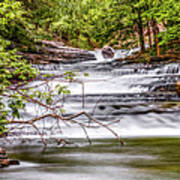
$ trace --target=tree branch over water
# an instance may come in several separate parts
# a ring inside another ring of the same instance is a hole
[[[87,129],[94,128],[94,123],[98,129],[102,127],[108,130],[113,136],[117,138],[118,142],[123,146],[123,143],[119,136],[110,126],[110,124],[103,123],[96,119],[89,113],[85,111],[81,111],[77,113],[66,115],[65,110],[63,109],[66,98],[70,95],[70,91],[68,89],[68,85],[61,85],[61,83],[77,83],[82,85],[82,107],[85,108],[85,95],[84,88],[85,84],[84,81],[80,81],[75,78],[73,73],[66,73],[62,75],[53,76],[46,78],[39,77],[38,80],[25,85],[26,86],[19,86],[9,87],[10,90],[18,96],[22,97],[26,103],[26,106],[23,111],[20,112],[20,120],[16,117],[11,118],[7,119],[9,125],[10,133],[11,129],[18,132],[19,124],[21,127],[20,132],[23,128],[22,127],[30,126],[30,127],[34,128],[37,133],[41,139],[42,143],[47,147],[47,140],[48,138],[47,133],[53,134],[54,128],[59,129],[60,134],[64,133],[63,132],[63,128],[60,124],[63,122],[69,125],[69,128],[74,125],[78,125],[83,131],[90,145],[92,143],[89,135]],[[38,112],[32,112],[35,114],[32,114],[33,118],[28,119],[22,115],[26,108],[32,108],[33,106],[42,111]],[[69,142],[64,139],[55,138],[58,145],[64,143]],[[44,122],[45,125],[45,121],[52,124],[48,130],[45,126],[44,128],[41,127]],[[54,120],[56,123],[56,125],[53,125]],[[24,139],[20,136],[19,137],[20,139]],[[11,133],[16,136],[14,132]]]

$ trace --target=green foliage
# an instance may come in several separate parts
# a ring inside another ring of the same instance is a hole
[[[158,13],[160,14],[158,20],[160,22],[164,22],[165,28],[166,26],[166,31],[165,31],[160,34],[161,40],[162,38],[161,44],[166,44],[170,41],[172,40],[179,39],[180,35],[180,2],[176,0],[171,0],[167,1],[167,0],[162,4],[161,5],[161,11]]]
[[[14,50],[6,50],[6,44],[9,45],[9,42],[6,41],[1,39],[0,60],[0,135],[5,129],[5,123],[7,123],[7,117],[10,116],[19,118],[19,109],[23,109],[25,105],[24,99],[19,95],[13,92],[13,88],[26,82],[30,79],[34,78],[36,75],[36,71],[28,64],[18,56],[16,55],[16,51]]]
[[[0,35],[0,134],[6,130],[5,125],[8,122],[6,117],[10,116],[19,118],[19,109],[24,109],[24,100],[20,95],[13,93],[11,88],[15,87],[15,85],[19,85],[26,82],[26,81],[35,77],[36,73],[35,69],[31,68],[31,66],[17,55],[16,54],[16,49],[9,49],[15,45],[15,43],[21,43],[23,46],[27,42],[28,32],[27,34],[28,24],[24,17],[25,13],[20,2],[13,0],[5,0],[0,2],[0,30],[1,28]]]
[[[152,32],[151,36],[157,36],[158,34],[158,42],[155,42],[155,37],[153,37],[154,39],[153,40],[154,44],[159,42],[159,45],[163,45],[168,43],[168,42],[172,40],[179,39],[180,35],[179,33],[180,31],[180,2],[177,0],[138,0],[134,1],[126,0],[122,0],[121,3],[121,12],[124,17],[124,21],[123,24],[126,28],[128,27],[135,30],[134,31],[129,33],[134,34],[135,39],[137,37],[137,33],[141,36],[139,40],[139,44],[145,40],[146,36],[144,33],[140,34],[140,28],[143,28],[144,30],[148,28],[147,24],[149,23],[151,27],[150,26]]]
[[[26,10],[31,16],[31,25],[34,25],[33,33],[37,40],[45,38],[48,39],[55,38],[64,42],[69,45],[87,49],[100,48],[107,44],[114,46],[121,45],[122,48],[127,47],[134,47],[141,43],[143,47],[143,42],[146,37],[139,33],[139,28],[146,29],[147,27],[147,22],[153,21],[164,26],[166,30],[158,35],[162,45],[170,40],[179,38],[179,20],[180,4],[178,0],[137,0],[133,1],[129,0],[63,0],[44,0],[28,1],[22,0],[23,4]]]
[[[58,86],[57,84],[55,88],[57,89],[58,96],[59,95],[63,94],[67,95],[71,93],[71,91],[67,89],[67,86],[61,86],[59,83]]]
[[[116,33],[121,27],[120,15],[118,11],[119,7],[118,1],[105,0],[101,1],[97,0],[81,0],[83,1],[75,0],[47,0],[49,1],[42,0],[38,0],[32,3],[26,4],[27,8],[29,7],[29,11],[33,17],[33,21],[36,25],[39,32],[46,31],[51,33],[51,38],[53,35],[58,39],[63,41],[70,45],[79,47],[89,49],[97,47],[101,47],[105,44],[110,43],[111,39],[115,37]],[[41,6],[38,5],[41,4]]]
[[[28,18],[25,17],[29,14],[25,11],[23,6],[21,2],[14,0],[5,0],[0,2],[0,30],[1,28],[0,35],[0,40],[2,36],[4,40],[5,39],[11,41],[11,47],[20,46],[18,47],[24,48],[28,46],[32,45],[32,36],[31,29],[32,24],[29,23]]]

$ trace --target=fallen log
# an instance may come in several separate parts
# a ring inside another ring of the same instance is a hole
[[[42,44],[47,45],[51,47],[58,48],[60,48],[65,45],[64,44],[63,42],[51,41],[45,40],[43,40],[39,43]]]

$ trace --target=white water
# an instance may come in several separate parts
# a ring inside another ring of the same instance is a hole
[[[165,87],[174,84],[180,77],[180,64],[174,63],[163,65],[158,64],[153,67],[151,65],[135,64],[119,65],[119,63],[114,60],[116,59],[124,57],[140,50],[138,49],[128,51],[122,50],[116,51],[115,57],[112,59],[104,59],[100,51],[95,52],[98,61],[89,61],[81,63],[52,65],[46,65],[38,66],[43,73],[49,73],[60,74],[66,71],[72,71],[77,70],[79,74],[76,79],[84,83],[84,89],[82,89],[82,83],[61,83],[58,79],[49,83],[49,86],[53,89],[57,84],[68,85],[68,87],[71,91],[71,96],[69,97],[64,105],[67,114],[75,114],[81,111],[86,111],[89,113],[95,112],[93,116],[101,122],[108,124],[120,120],[120,122],[110,126],[120,137],[155,136],[180,136],[180,105],[175,105],[171,107],[163,107],[163,105],[169,102],[174,103],[180,102],[180,100],[174,92],[168,92],[164,93],[160,91],[156,92],[152,92],[153,87]],[[53,133],[47,131],[47,134],[43,137],[50,138],[86,138],[84,131],[79,126],[62,122],[60,124],[63,134],[57,127],[53,119],[47,119],[46,124],[40,123],[36,124],[43,130],[44,126],[48,130],[54,123]],[[90,138],[110,138],[115,136],[105,128],[98,128],[97,124],[91,124],[92,128],[87,128],[87,132]],[[41,115],[42,113],[47,113],[47,110],[36,106],[28,105],[24,114],[24,119],[29,119],[37,115]],[[37,131],[36,133],[30,127],[22,129],[25,131],[21,131],[21,138],[26,138],[33,139],[39,137]],[[82,106],[82,90],[84,90],[85,95],[85,103],[83,108]],[[84,117],[80,117],[78,120],[82,122],[88,119]],[[86,77],[83,76],[84,72],[88,72],[90,76]],[[41,83],[37,81],[36,84]]]
[[[140,48],[134,48],[136,49],[124,50],[117,50],[116,49],[115,54],[113,58],[109,58],[105,59],[102,54],[101,50],[97,50],[93,52],[92,52],[95,56],[97,60],[95,61],[88,61],[88,63],[95,63],[110,62],[120,58],[126,58],[128,56],[132,56],[132,55],[140,50]]]

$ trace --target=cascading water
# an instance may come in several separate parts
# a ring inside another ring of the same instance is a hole
[[[97,120],[111,124],[111,128],[122,137],[147,136],[165,136],[180,135],[179,131],[180,129],[180,106],[178,103],[180,99],[175,93],[174,89],[174,85],[180,77],[180,64],[174,63],[167,64],[157,63],[151,64],[135,63],[124,61],[117,61],[116,59],[125,57],[139,50],[138,48],[130,51],[124,50],[117,50],[113,59],[104,59],[100,51],[93,52],[98,60],[88,61],[74,63],[41,65],[33,65],[42,73],[59,74],[68,71],[77,71],[79,75],[76,78],[84,83],[84,105],[82,106],[82,83],[71,83],[68,87],[71,91],[71,95],[67,97],[64,106],[67,116],[76,113],[82,110],[94,115]],[[78,127],[70,127],[62,124],[63,136],[55,127],[52,137],[85,138],[84,132]],[[106,138],[113,137],[113,135],[105,129],[101,128],[97,129],[93,128],[91,129],[87,129],[90,138]],[[21,137],[33,139],[38,135],[30,130],[29,127],[20,133]],[[25,114],[25,118],[31,117],[37,111],[36,107],[28,106]],[[55,86],[58,83],[51,81],[51,87]],[[47,123],[45,129],[47,130],[51,125]],[[84,73],[89,73],[88,77],[83,76]],[[84,117],[81,117],[80,120],[84,121]],[[45,128],[43,124],[41,128]]]
[[[67,97],[64,106],[67,116],[83,110],[94,116],[100,122],[106,123],[117,133],[122,137],[134,137],[125,139],[124,138],[125,146],[119,146],[116,139],[108,139],[114,136],[104,128],[97,128],[97,124],[92,125],[91,129],[87,128],[87,132],[90,138],[101,138],[99,139],[93,139],[93,143],[91,147],[87,146],[86,137],[84,131],[78,126],[69,125],[65,122],[61,124],[61,132],[56,123],[52,125],[51,118],[37,124],[41,130],[50,141],[46,152],[41,153],[38,144],[42,148],[41,141],[38,133],[28,126],[23,126],[20,130],[16,129],[10,134],[8,140],[12,143],[13,147],[10,151],[11,157],[19,159],[22,165],[0,170],[0,176],[2,180],[30,180],[34,179],[41,180],[49,178],[56,180],[73,180],[76,178],[80,180],[100,180],[98,179],[110,180],[124,179],[131,180],[153,180],[157,179],[162,180],[176,180],[180,179],[179,170],[179,148],[180,140],[177,138],[159,138],[161,136],[180,136],[180,99],[175,92],[175,84],[180,78],[180,64],[176,63],[165,64],[161,63],[146,64],[140,63],[134,63],[126,61],[117,61],[116,58],[125,56],[133,52],[123,51],[119,50],[115,55],[115,59],[103,59],[99,51],[97,53],[98,61],[87,61],[78,63],[41,65],[34,65],[41,73],[60,74],[67,71],[78,71],[80,75],[75,78],[84,83],[84,90],[81,83],[70,83],[69,88],[71,91],[71,95]],[[40,115],[47,110],[28,104],[26,111],[22,114],[25,120]],[[63,148],[63,144],[58,145],[55,141],[51,147],[53,137],[64,138],[72,138],[70,142],[75,142],[72,149],[67,147]],[[54,88],[58,81],[51,81],[49,87]],[[82,116],[79,119],[80,122],[88,121]],[[89,77],[84,77],[83,73],[89,73]],[[17,146],[19,139],[23,144]],[[157,138],[150,137],[142,138],[146,136],[156,136]],[[83,89],[85,94],[83,99],[82,93]],[[32,84],[39,84],[38,80]],[[141,137],[136,139],[137,135]],[[13,141],[10,140],[13,136]],[[82,102],[84,98],[84,105]]]

